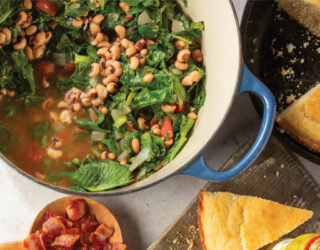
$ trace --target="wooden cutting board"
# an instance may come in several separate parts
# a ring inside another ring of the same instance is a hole
[[[293,237],[305,233],[320,233],[320,200],[319,187],[316,182],[301,164],[297,157],[281,144],[276,137],[272,136],[264,151],[252,166],[240,176],[230,181],[220,183],[210,182],[202,189],[210,191],[226,191],[244,195],[252,195],[279,202],[291,206],[309,209],[315,213],[312,219],[289,234],[288,237]],[[198,231],[197,212],[197,207],[198,197],[196,197],[181,215],[161,236],[161,237],[148,248],[150,250],[179,250],[202,249]],[[225,170],[233,166],[235,162],[239,161],[249,148],[252,140],[243,146],[239,151],[235,153],[220,170]]]

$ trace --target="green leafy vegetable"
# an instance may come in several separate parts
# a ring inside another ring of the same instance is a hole
[[[30,135],[33,140],[39,140],[43,142],[44,142],[45,139],[42,139],[47,135],[49,128],[49,122],[46,122],[46,121],[38,124],[33,128]]]
[[[3,153],[5,153],[8,147],[9,147],[12,142],[14,137],[13,138],[13,133],[8,127],[3,124],[0,124],[0,151]]]
[[[98,161],[81,165],[79,169],[73,172],[65,173],[64,174],[71,178],[75,183],[86,190],[94,192],[98,192],[108,190],[129,184],[132,181],[131,174],[127,165],[122,165],[114,161],[108,160],[101,160],[103,161]]]

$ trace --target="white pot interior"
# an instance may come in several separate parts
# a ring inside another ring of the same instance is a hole
[[[204,21],[205,27],[203,38],[202,50],[204,55],[204,61],[206,68],[206,78],[205,82],[207,94],[205,104],[200,111],[198,119],[190,139],[182,150],[173,161],[156,173],[142,181],[136,183],[130,186],[124,187],[120,189],[108,191],[107,193],[112,194],[140,189],[151,184],[167,177],[175,172],[193,158],[204,146],[210,139],[217,130],[223,121],[233,100],[234,95],[237,89],[240,69],[240,45],[237,21],[231,3],[227,0],[189,0],[188,7],[182,9],[195,21]]]

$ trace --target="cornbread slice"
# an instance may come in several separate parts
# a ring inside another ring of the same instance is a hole
[[[198,209],[198,217],[200,234],[202,245],[205,250],[254,250],[262,247],[276,240],[294,229],[312,217],[313,212],[304,209],[300,209],[287,206],[274,202],[251,196],[242,196],[224,192],[218,192],[212,193],[204,191],[200,191]]]
[[[276,0],[281,8],[288,13],[289,16],[297,21],[298,23],[306,28],[315,35],[319,37],[320,37],[320,0]]]
[[[315,152],[320,152],[320,84],[319,84],[313,88],[280,113],[277,117],[277,121],[279,125],[286,133],[299,142],[307,147],[311,150]]]

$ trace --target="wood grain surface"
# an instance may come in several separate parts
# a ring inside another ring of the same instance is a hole
[[[294,155],[280,143],[276,137],[272,136],[267,146],[262,154],[250,168],[238,177],[229,181],[220,183],[214,182],[209,182],[203,189],[209,191],[226,191],[244,195],[252,195],[279,202],[288,205],[296,207],[309,209],[314,212],[314,216],[307,222],[289,234],[288,237],[294,237],[300,234],[313,232],[320,233],[320,210],[319,212],[320,202],[319,187],[315,181],[305,169],[295,155]],[[197,203],[198,199],[197,196],[181,215],[167,230],[161,237],[148,248],[150,250],[157,250],[170,249],[179,250],[202,249],[198,232],[197,213]],[[220,170],[225,170],[233,166],[235,162],[239,161],[250,147],[252,140],[235,153]]]

